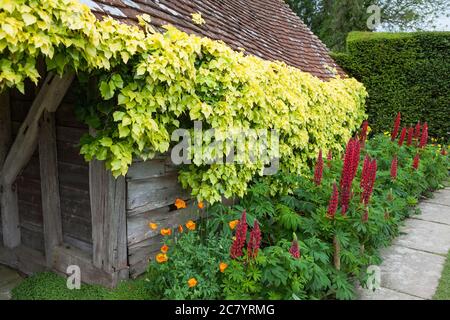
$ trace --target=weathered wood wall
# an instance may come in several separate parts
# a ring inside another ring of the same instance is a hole
[[[127,175],[127,231],[128,253],[128,261],[130,269],[130,276],[135,277],[144,272],[148,265],[149,259],[153,258],[161,247],[162,237],[159,232],[160,228],[176,228],[178,225],[183,224],[190,219],[194,219],[198,216],[196,207],[191,204],[187,209],[176,210],[174,203],[177,197],[185,200],[189,198],[188,193],[182,189],[177,179],[177,173],[176,168],[172,165],[169,154],[165,154],[148,161],[142,162],[136,162],[131,166]],[[158,224],[158,230],[151,230],[148,225],[150,221]]]
[[[72,86],[56,113],[56,132],[60,199],[64,242],[89,253],[92,253],[92,235],[89,190],[89,166],[79,154],[78,142],[81,136],[88,131],[87,127],[76,119],[73,109],[76,102],[75,86]],[[17,179],[18,199],[22,245],[44,252],[43,221],[39,150],[36,150],[29,162]],[[12,89],[10,98],[13,140],[35,97],[33,88],[27,86],[25,96]]]

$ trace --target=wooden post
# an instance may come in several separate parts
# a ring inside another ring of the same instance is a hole
[[[93,262],[96,267],[112,273],[117,272],[120,278],[128,278],[127,250],[126,211],[126,183],[124,177],[114,178],[110,172],[105,169],[103,162],[95,160],[90,162],[90,190],[92,225],[93,251]]]
[[[15,187],[12,183],[4,186],[0,185],[0,200],[1,202],[0,209],[2,217],[2,222],[3,242],[5,247],[10,248],[17,247],[20,243],[20,234],[18,214],[17,196]],[[6,159],[12,138],[12,132],[10,112],[10,102],[9,91],[5,91],[0,94],[0,172],[2,172],[5,159]]]
[[[13,185],[17,177],[20,172],[30,159],[38,143],[39,121],[44,110],[53,112],[57,109],[74,78],[74,74],[65,75],[61,78],[53,74],[49,74],[43,84],[39,92],[34,100],[28,113],[18,132],[17,136],[8,153],[4,162],[2,170],[0,174],[0,181],[2,192],[1,202],[4,245],[10,248],[17,247],[20,243],[20,236],[18,208],[16,191]]]
[[[40,123],[39,142],[40,174],[41,178],[42,209],[43,211],[43,226],[46,259],[48,267],[52,266],[54,249],[63,242],[60,202],[57,158],[56,139],[55,114],[44,110]]]

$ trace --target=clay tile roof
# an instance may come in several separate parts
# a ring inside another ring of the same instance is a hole
[[[87,4],[98,18],[108,15],[122,22],[130,24],[137,24],[137,16],[145,13],[152,17],[152,24],[158,27],[167,24],[171,24],[183,31],[196,34],[223,41],[235,49],[244,48],[246,52],[268,60],[279,60],[312,74],[322,79],[328,79],[333,75],[327,66],[336,68],[340,73],[344,74],[341,68],[331,59],[325,46],[307,27],[283,0],[79,0],[83,3]],[[200,12],[207,24],[199,25],[194,24],[191,19],[191,13]]]

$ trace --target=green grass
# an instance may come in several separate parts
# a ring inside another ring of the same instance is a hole
[[[433,298],[435,300],[450,300],[450,253],[449,251],[447,258],[441,277],[438,288]]]
[[[81,284],[81,288],[72,290],[68,289],[66,285],[66,278],[50,272],[44,272],[33,275],[27,278],[15,288],[12,291],[12,299],[15,300],[144,300],[151,299],[151,296],[147,289],[147,285],[144,277],[134,280],[124,281],[120,283],[116,289],[108,289],[101,286],[93,285]]]

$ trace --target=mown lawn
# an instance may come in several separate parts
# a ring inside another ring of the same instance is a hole
[[[94,285],[81,284],[81,288],[72,290],[68,289],[66,285],[66,278],[51,272],[39,273],[27,278],[15,288],[12,291],[12,299],[15,300],[146,300],[151,299],[151,295],[147,290],[147,285],[144,277],[135,280],[125,281],[119,284],[116,289],[107,289],[103,287]]]
[[[433,298],[436,300],[450,300],[450,253],[449,251],[447,258],[441,277],[438,288]]]

